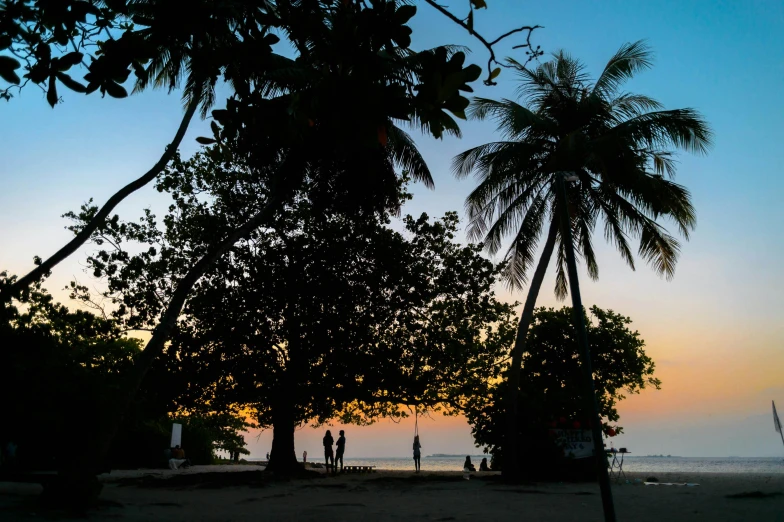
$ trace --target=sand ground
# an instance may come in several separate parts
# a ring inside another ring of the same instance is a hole
[[[260,472],[259,466],[197,466],[188,470],[122,471],[106,476],[101,506],[87,515],[88,520],[215,522],[254,521],[315,521],[326,522],[355,521],[457,521],[496,520],[574,522],[603,520],[598,485],[591,483],[537,483],[509,486],[486,474],[465,482],[460,473],[426,472],[416,476],[411,472],[383,471],[372,474],[327,476],[321,474],[305,479],[274,481]],[[613,492],[618,520],[631,522],[730,521],[784,522],[784,475],[672,474],[656,474],[660,482],[691,482],[700,484],[695,487],[651,486],[631,483],[613,485]],[[0,521],[62,519],[63,514],[41,511],[36,502],[40,487],[36,485],[0,483]],[[641,474],[629,474],[629,479],[646,478]]]

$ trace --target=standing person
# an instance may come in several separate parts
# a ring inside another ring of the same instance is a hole
[[[307,463],[307,450],[303,451],[303,463]]]
[[[420,465],[421,451],[421,447],[420,440],[418,435],[414,436],[413,449],[413,457],[415,465],[415,472],[418,473],[420,472],[421,464]]]
[[[339,434],[339,438],[337,442],[336,456],[335,461],[334,472],[337,473],[337,462],[340,461],[340,465],[341,473],[343,470],[343,458],[345,447],[346,440],[345,437],[344,430],[340,430]]]
[[[327,470],[329,470],[331,464],[334,468],[333,446],[334,440],[331,434],[331,430],[327,430],[323,440],[324,451],[326,463]]]

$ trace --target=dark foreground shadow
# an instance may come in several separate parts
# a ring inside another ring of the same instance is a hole
[[[784,495],[781,491],[773,492],[765,492],[759,491],[744,492],[735,494],[731,494],[725,495],[726,498],[731,499],[761,499],[777,497]]]
[[[299,479],[322,479],[326,476],[315,471],[301,470],[293,475],[281,476],[273,473],[262,471],[230,472],[211,472],[177,475],[166,477],[148,475],[140,477],[126,478],[113,481],[113,484],[123,487],[133,486],[143,488],[178,489],[182,488],[195,489],[218,489],[236,487],[255,487],[259,488],[275,482],[286,482]]]

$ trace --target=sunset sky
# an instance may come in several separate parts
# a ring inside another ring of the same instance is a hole
[[[476,28],[491,38],[519,24],[541,24],[533,39],[548,53],[563,48],[586,63],[590,74],[597,75],[609,57],[624,43],[646,38],[655,51],[655,66],[627,85],[627,89],[655,97],[668,108],[692,107],[700,110],[715,131],[715,145],[707,157],[681,156],[677,181],[691,189],[698,216],[697,229],[684,245],[674,280],[664,281],[641,262],[633,273],[599,234],[596,243],[601,279],[593,283],[581,272],[583,301],[630,316],[645,340],[663,384],[661,391],[648,391],[622,402],[619,409],[626,433],[613,442],[638,454],[668,454],[686,456],[782,456],[784,452],[770,416],[772,398],[784,412],[784,232],[784,123],[784,99],[780,94],[784,79],[784,3],[780,1],[550,1],[488,0],[489,10],[477,12]],[[142,174],[155,162],[174,133],[183,110],[177,94],[155,91],[121,100],[63,92],[64,103],[50,110],[41,91],[31,86],[8,103],[1,103],[0,269],[21,275],[31,267],[33,255],[48,256],[70,238],[60,215],[92,197],[101,203],[122,185]],[[492,123],[465,123],[463,140],[416,137],[435,177],[436,190],[414,187],[415,198],[403,211],[438,216],[449,210],[460,210],[475,180],[455,180],[450,171],[451,157],[468,148],[494,139]],[[384,422],[367,428],[348,427],[347,457],[409,456],[414,421]],[[469,60],[484,65],[487,54],[474,40],[424,4],[412,24],[416,49],[454,42],[475,49]],[[467,424],[460,418],[438,418],[421,422],[423,453],[475,453]],[[83,269],[84,250],[55,269],[46,286],[64,302],[68,298],[61,290],[72,278],[94,285]],[[162,215],[164,199],[150,186],[124,201],[118,210],[126,218],[136,217],[147,206]],[[514,97],[515,80],[504,70],[496,88],[477,86],[477,94],[488,97]],[[297,435],[297,449],[318,456],[322,429],[303,428]],[[199,149],[193,138],[205,134],[206,122],[197,122],[180,148],[186,157]],[[255,457],[270,449],[269,431],[248,440]],[[539,305],[561,306],[554,298],[552,273],[543,287]],[[498,290],[506,299],[523,300],[525,295]],[[447,2],[455,12],[463,12],[465,1]],[[515,52],[506,47],[499,56]]]

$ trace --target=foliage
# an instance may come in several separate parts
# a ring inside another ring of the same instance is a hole
[[[518,426],[519,444],[524,447],[534,441],[543,448],[547,445],[547,428],[569,428],[590,426],[590,409],[584,394],[584,380],[572,320],[572,308],[564,307],[558,310],[542,308],[537,309],[529,332],[521,372],[521,382],[518,397],[521,415]],[[623,427],[611,424],[619,422],[617,403],[625,398],[626,394],[635,394],[646,388],[660,389],[661,381],[653,376],[655,368],[654,362],[644,351],[644,343],[638,332],[629,329],[632,320],[619,314],[593,306],[586,320],[596,394],[605,432],[622,433]],[[488,396],[476,396],[466,411],[477,445],[488,447],[498,465],[504,443],[503,439],[504,419],[500,399],[505,394],[508,380],[493,383]],[[531,468],[533,455],[527,454],[524,468]]]
[[[0,16],[0,50],[7,53],[0,56],[0,78],[13,85],[33,83],[47,92],[47,101],[53,106],[59,101],[57,86],[61,84],[78,93],[88,94],[97,91],[119,99],[128,95],[122,84],[134,73],[137,91],[150,85],[175,89],[184,82],[186,100],[197,99],[205,112],[214,101],[214,90],[219,78],[242,91],[260,73],[274,66],[275,60],[270,47],[279,41],[274,32],[285,34],[294,44],[302,44],[320,14],[359,14],[353,25],[344,24],[345,28],[356,29],[354,41],[374,40],[385,50],[410,47],[412,30],[404,24],[416,13],[416,8],[406,2],[378,0],[372,2],[335,0],[318,2],[227,0],[220,2],[193,0],[183,3],[158,0],[133,1],[123,0],[64,0],[54,3],[44,0],[4,0]],[[498,76],[494,46],[518,32],[526,35],[525,43],[514,47],[529,49],[532,58],[540,53],[531,46],[531,35],[538,26],[521,26],[489,42],[473,30],[474,9],[487,7],[486,3],[469,2],[469,15],[463,21],[434,1],[426,0],[430,5],[475,36],[489,52],[487,84]],[[73,74],[87,71],[82,82],[73,79]],[[0,96],[10,99],[10,87],[0,91]],[[300,51],[308,48],[296,45]]]
[[[54,7],[49,0],[8,0],[0,14],[0,54],[0,75],[13,84],[21,81],[15,71],[25,62],[24,83],[41,85],[53,107],[59,101],[58,83],[88,94],[97,90],[122,98],[128,93],[123,85],[134,72],[137,92],[152,87],[183,88],[187,109],[173,141],[153,168],[115,193],[73,239],[0,295],[6,302],[78,249],[126,196],[148,184],[160,173],[179,145],[198,105],[204,117],[214,105],[216,83],[223,82],[234,91],[223,109],[213,111],[212,138],[197,138],[200,143],[220,142],[268,166],[271,155],[290,158],[268,181],[274,200],[290,198],[307,170],[331,173],[322,183],[324,197],[343,196],[346,205],[382,206],[395,203],[395,176],[387,160],[387,142],[412,142],[391,120],[409,121],[435,136],[460,131],[448,111],[462,119],[469,101],[460,93],[472,91],[468,85],[482,73],[477,65],[464,65],[465,53],[449,46],[421,52],[410,50],[410,29],[407,25],[417,8],[397,0],[304,2],[241,0],[172,2],[168,0],[65,0]],[[433,184],[421,158],[398,148],[394,162],[404,164],[414,178]],[[294,59],[272,52],[279,34],[287,39],[283,48],[297,50]],[[172,321],[168,320],[152,341],[150,353],[156,353]],[[171,304],[172,318],[179,309],[187,288]],[[71,77],[81,68],[87,71],[84,85]],[[193,268],[201,270],[211,262],[207,259]],[[496,38],[497,43],[525,27]],[[0,93],[10,98],[10,86]],[[492,54],[493,46],[482,40]]]
[[[100,412],[111,407],[111,398],[119,385],[119,377],[130,365],[140,346],[138,341],[121,337],[118,327],[113,322],[83,311],[70,311],[64,306],[54,302],[38,283],[18,302],[4,305],[0,333],[3,349],[0,353],[0,394],[7,399],[0,436],[1,441],[13,440],[18,444],[20,459],[31,467],[51,466],[54,460],[74,457],[80,442],[73,429],[73,425],[89,427],[99,421]],[[0,276],[0,284],[5,285],[12,283],[4,271]]]
[[[186,455],[193,464],[212,464],[216,457],[215,451],[236,452],[249,455],[242,432],[256,425],[248,422],[240,416],[227,413],[212,413],[181,416],[175,416],[170,420],[183,424],[182,439],[182,446],[186,451]]]
[[[132,73],[136,76],[138,90],[150,85],[172,89],[180,86],[184,70],[188,70],[184,98],[203,101],[205,109],[211,105],[217,80],[221,74],[226,82],[234,79],[227,65],[254,58],[256,67],[263,67],[271,55],[271,45],[279,40],[268,31],[275,21],[270,2],[234,0],[219,2],[196,0],[186,2],[107,0],[65,0],[54,2],[43,0],[5,0],[0,16],[0,49],[11,54],[3,56],[0,77],[12,84],[33,83],[46,91],[49,104],[53,106],[59,101],[57,86],[61,84],[78,93],[89,94],[98,90],[115,98],[124,98],[129,94],[123,85]],[[85,72],[82,82],[75,79],[71,74]],[[22,79],[15,70],[23,66]],[[10,88],[0,93],[8,99]]]
[[[514,239],[505,256],[506,277],[511,287],[522,287],[533,261],[542,227],[557,218],[553,176],[565,172],[578,178],[568,185],[569,214],[577,243],[591,278],[598,279],[598,268],[591,240],[597,225],[603,222],[605,235],[615,245],[630,268],[635,266],[627,237],[639,238],[639,255],[654,266],[655,271],[672,278],[680,244],[658,221],[663,218],[673,221],[684,238],[697,222],[688,190],[670,180],[676,173],[672,147],[699,153],[707,151],[712,133],[697,111],[690,109],[661,110],[661,104],[650,97],[620,91],[622,84],[650,65],[650,51],[641,41],[624,46],[612,57],[598,79],[591,85],[581,63],[562,51],[532,71],[510,60],[521,80],[519,91],[525,104],[509,100],[475,99],[469,114],[476,118],[493,118],[506,141],[489,143],[469,150],[455,158],[454,169],[460,177],[475,171],[481,183],[467,199],[472,237],[483,238],[490,253],[499,251],[502,238],[513,232]],[[556,295],[564,297],[567,291],[563,246],[558,244]]]
[[[465,54],[449,46],[421,52],[410,50],[410,30],[406,25],[417,9],[398,1],[331,0],[314,2],[241,0],[176,2],[160,0],[5,0],[0,16],[0,77],[14,85],[23,81],[16,72],[24,62],[24,81],[45,88],[48,102],[54,107],[59,101],[58,84],[88,94],[98,90],[113,97],[126,96],[125,82],[135,73],[137,91],[152,86],[183,90],[188,109],[170,147],[152,169],[114,194],[101,209],[85,209],[91,216],[74,239],[0,295],[2,302],[9,301],[88,240],[103,234],[97,230],[120,201],[155,178],[176,149],[198,105],[204,117],[214,103],[215,85],[224,80],[234,91],[224,110],[213,111],[212,138],[200,138],[202,144],[218,143],[212,150],[227,161],[226,154],[241,155],[264,181],[260,211],[242,214],[223,235],[212,235],[210,244],[200,243],[180,258],[189,260],[189,270],[174,280],[149,285],[150,317],[161,317],[149,342],[135,360],[114,410],[109,412],[101,429],[92,434],[85,462],[64,484],[82,482],[105,452],[120,420],[156,357],[160,355],[193,285],[217,259],[263,224],[304,187],[318,187],[311,194],[344,211],[356,210],[360,215],[399,208],[397,165],[402,165],[415,178],[430,183],[429,172],[407,136],[393,123],[407,120],[435,137],[460,131],[451,114],[461,119],[468,102],[462,95],[482,72],[478,67],[464,64]],[[293,60],[272,52],[279,35],[297,52]],[[488,49],[511,34],[527,30],[523,27],[484,44]],[[60,495],[67,498],[92,489],[80,487]],[[87,70],[82,83],[71,76],[81,67]],[[153,299],[157,296],[169,296],[166,302]]]
[[[304,192],[271,225],[239,243],[198,282],[171,344],[165,351],[164,364],[179,366],[181,373],[210,386],[188,387],[186,408],[208,403],[214,408],[254,407],[263,426],[273,425],[274,406],[283,396],[297,404],[296,423],[308,421],[325,422],[339,415],[353,422],[370,422],[376,415],[401,415],[399,404],[428,408],[458,409],[469,394],[500,370],[496,363],[511,340],[515,325],[510,321],[511,307],[496,301],[491,290],[498,272],[478,254],[479,246],[460,247],[453,242],[458,222],[454,213],[434,223],[426,217],[404,219],[408,238],[390,229],[388,212],[351,216],[322,212]],[[161,228],[149,212],[138,224],[111,220],[96,241],[107,248],[87,259],[96,276],[105,277],[109,288],[105,296],[116,303],[115,317],[131,328],[154,328],[161,305],[177,277],[217,231],[243,216],[247,202],[255,201],[252,171],[235,165],[230,170],[201,153],[189,161],[176,163],[158,185],[171,193],[175,201]],[[142,249],[127,246],[139,242]]]
[[[117,322],[82,310],[72,311],[57,302],[37,283],[21,300],[4,306],[4,320],[0,325],[3,350],[0,354],[0,393],[7,398],[4,414],[6,421],[0,430],[0,444],[11,440],[19,446],[20,465],[24,468],[55,469],[67,460],[80,458],[81,432],[99,425],[106,410],[112,408],[125,373],[139,352],[141,342],[137,339],[124,337]],[[126,415],[107,464],[117,468],[161,465],[164,448],[168,447],[172,427],[167,414],[177,401],[178,390],[170,386],[170,377],[178,384],[184,380],[170,370],[162,379],[150,381]],[[188,416],[185,436],[194,448],[194,461],[209,463],[213,450],[242,447],[244,441],[239,433],[249,425],[240,418],[226,413],[206,414]],[[0,284],[6,285],[12,283],[4,272],[0,277]]]

